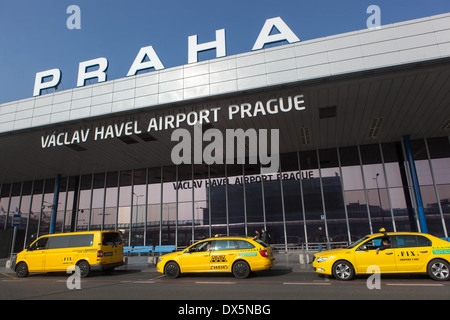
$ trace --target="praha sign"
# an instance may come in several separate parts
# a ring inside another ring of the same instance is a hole
[[[289,44],[301,41],[284,22],[279,16],[275,18],[267,19],[251,51],[263,49],[264,45],[281,41],[287,41]],[[198,62],[198,53],[210,50],[216,50],[216,58],[227,56],[226,55],[225,29],[216,30],[216,40],[211,42],[203,43],[198,44],[197,35],[188,36],[188,63],[193,63]],[[106,71],[109,65],[107,58],[101,57],[92,60],[81,62],[79,64],[77,83],[77,87],[81,87],[85,86],[87,80],[95,79],[99,82],[103,82],[107,81]],[[152,46],[141,47],[126,76],[132,76],[136,75],[138,71],[152,69],[161,70],[165,68]],[[39,96],[45,90],[57,87],[61,83],[62,73],[60,69],[56,68],[36,73],[33,96]],[[279,33],[271,34],[272,29],[278,29]]]

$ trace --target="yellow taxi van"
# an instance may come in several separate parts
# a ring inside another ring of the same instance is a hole
[[[275,261],[272,249],[269,245],[258,239],[247,237],[235,237],[231,236],[227,237],[216,236],[215,238],[211,238],[199,241],[182,251],[164,255],[159,258],[157,265],[157,271],[164,274],[170,278],[177,278],[181,273],[202,272],[230,272],[237,278],[247,278],[251,272],[270,269],[274,266]]]
[[[92,271],[111,271],[115,268],[124,264],[123,259],[123,243],[120,233],[115,231],[89,231],[87,232],[81,232],[54,234],[42,236],[37,239],[17,255],[14,268],[16,273],[19,278],[25,277],[31,272],[48,272],[67,271],[69,267],[78,266],[82,277],[86,277]]]

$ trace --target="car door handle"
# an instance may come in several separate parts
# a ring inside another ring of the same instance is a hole
[[[420,251],[420,253],[428,253],[428,251]]]
[[[384,254],[388,255],[392,255],[394,253],[390,252],[391,253],[388,252]]]

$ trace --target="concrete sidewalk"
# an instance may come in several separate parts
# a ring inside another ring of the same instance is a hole
[[[290,252],[274,253],[275,263],[273,270],[283,270],[293,272],[312,272],[312,265],[313,253],[309,253],[308,257],[301,251],[294,251]],[[124,257],[128,260],[127,264],[116,269],[117,270],[139,270],[143,272],[151,272],[156,271],[156,266],[153,262],[153,256],[132,256],[130,257]],[[9,258],[0,258],[0,273],[9,274],[15,274],[15,272],[5,266],[9,263]],[[157,257],[155,257],[155,262],[157,261]]]

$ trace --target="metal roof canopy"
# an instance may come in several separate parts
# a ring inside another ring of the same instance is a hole
[[[280,129],[280,153],[385,142],[400,141],[403,135],[409,134],[412,139],[447,136],[450,129],[446,124],[450,118],[450,59],[437,59],[428,61],[292,83],[222,95],[140,109],[46,126],[21,130],[0,135],[0,148],[3,152],[0,161],[0,183],[27,181],[35,179],[54,178],[58,173],[66,176],[171,165],[171,150],[178,142],[171,142],[172,129],[150,132],[151,136],[128,136],[133,140],[116,138],[94,141],[92,131],[90,140],[77,146],[61,146],[42,148],[41,137],[55,132],[72,131],[117,123],[138,120],[142,133],[146,132],[149,118],[221,106],[218,120],[203,128],[230,129]],[[304,94],[306,110],[229,120],[227,111],[229,105],[248,102],[265,101],[275,98]],[[309,133],[309,140],[304,138],[304,132]],[[210,142],[202,142],[204,147]],[[192,128],[185,125],[189,129],[192,133]]]

